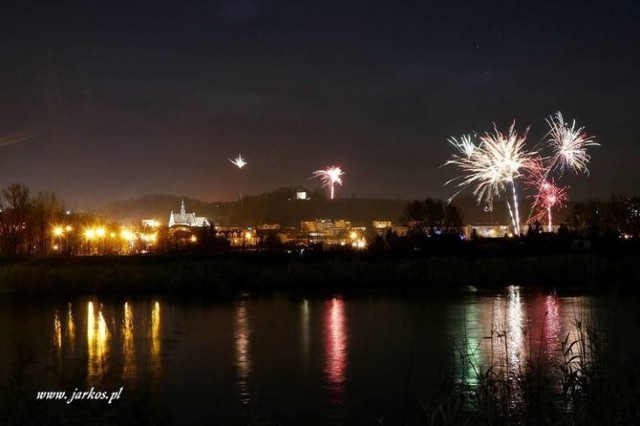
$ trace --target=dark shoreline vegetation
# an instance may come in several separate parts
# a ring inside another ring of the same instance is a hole
[[[0,295],[24,296],[90,294],[214,294],[240,291],[343,292],[367,290],[416,291],[439,293],[455,292],[468,286],[479,288],[500,288],[510,284],[564,290],[576,289],[585,292],[606,292],[610,291],[635,292],[640,279],[640,253],[635,252],[610,256],[585,253],[510,256],[505,254],[477,257],[443,256],[378,256],[369,254],[344,252],[340,253],[321,253],[305,258],[268,254],[252,253],[212,256],[181,255],[169,256],[120,256],[0,259]]]

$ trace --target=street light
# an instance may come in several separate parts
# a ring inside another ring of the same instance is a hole
[[[87,242],[87,250],[88,254],[91,254],[91,241],[96,237],[96,233],[94,229],[90,228],[86,228],[84,231],[84,235],[85,239]]]
[[[62,241],[62,237],[64,234],[64,229],[60,226],[54,226],[53,230],[54,240],[57,239],[58,244],[54,244],[52,248],[59,253]]]

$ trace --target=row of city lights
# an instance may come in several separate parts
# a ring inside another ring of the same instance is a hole
[[[123,241],[132,245],[137,241],[141,241],[147,244],[155,244],[158,239],[158,235],[157,231],[149,232],[141,232],[125,226],[122,226],[119,233],[109,230],[103,226],[89,226],[83,228],[82,235],[87,243],[100,240],[103,241],[108,237],[111,241],[119,237]],[[355,248],[361,249],[366,247],[366,239],[358,232],[352,230],[349,234],[349,240],[340,242],[342,246],[348,244]],[[74,232],[74,227],[70,225],[56,225],[52,227],[52,234],[60,243],[64,237]],[[258,238],[254,230],[248,230],[241,234],[245,241],[252,241]],[[197,243],[197,237],[192,234],[188,240],[192,243]],[[54,249],[60,249],[57,244]]]
[[[157,241],[157,232],[147,233],[139,232],[135,232],[125,227],[122,227],[119,234],[120,238],[125,241],[132,242],[138,239],[151,243]],[[117,233],[112,231],[108,231],[104,226],[97,226],[93,227],[85,227],[82,234],[87,241],[109,237],[113,239],[119,236]],[[52,232],[54,236],[60,238],[70,233],[75,229],[70,225],[63,226],[61,225],[57,225],[53,227]]]

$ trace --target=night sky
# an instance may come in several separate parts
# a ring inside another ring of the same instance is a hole
[[[160,0],[139,2],[86,0],[78,2],[2,2],[0,9],[0,136],[21,132],[34,135],[30,140],[0,146],[0,187],[16,181],[38,190],[54,191],[69,203],[84,209],[106,201],[156,193],[197,197],[210,201],[235,199],[239,191],[248,194],[270,191],[280,186],[319,186],[319,182],[308,180],[314,170],[337,163],[347,171],[339,196],[399,198],[448,197],[455,189],[442,186],[455,172],[440,167],[453,152],[445,139],[472,131],[491,130],[493,121],[504,129],[515,119],[518,130],[531,125],[531,145],[546,133],[545,118],[558,110],[587,128],[603,146],[591,150],[590,177],[564,178],[559,183],[570,184],[572,199],[607,198],[612,192],[638,195],[640,147],[637,128],[640,120],[640,2],[636,0],[607,1],[351,1],[250,0],[169,2]],[[241,174],[226,160],[240,153],[250,162]]]

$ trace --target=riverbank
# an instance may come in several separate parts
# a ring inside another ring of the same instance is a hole
[[[213,293],[233,291],[344,291],[366,289],[411,290],[444,293],[469,286],[484,288],[500,287],[509,284],[540,286],[554,288],[575,288],[592,291],[606,291],[614,286],[617,290],[635,291],[635,283],[640,282],[640,254],[633,254],[612,258],[589,254],[512,257],[500,256],[470,259],[456,257],[390,258],[366,256],[337,256],[302,259],[276,256],[248,255],[209,257],[184,256],[112,257],[81,257],[2,260],[0,264],[0,294],[15,295],[188,293]]]

